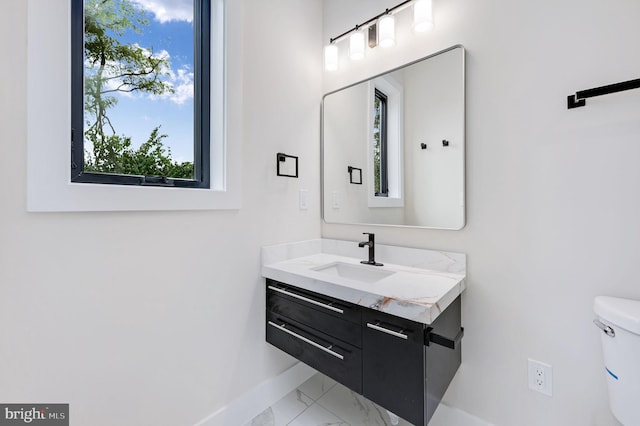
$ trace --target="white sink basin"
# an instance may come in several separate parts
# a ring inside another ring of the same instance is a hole
[[[328,264],[313,268],[313,270],[326,274],[363,282],[368,283],[373,283],[391,275],[396,272],[385,270],[375,266],[367,265],[358,265],[340,262],[334,262]]]

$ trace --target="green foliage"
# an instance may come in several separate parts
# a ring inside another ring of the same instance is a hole
[[[93,138],[94,150],[94,155],[88,155],[85,161],[85,170],[96,172],[119,174],[126,174],[150,176],[158,176],[191,178],[194,172],[192,163],[188,162],[179,163],[172,161],[170,149],[165,149],[162,140],[168,135],[158,133],[160,128],[156,127],[152,132],[148,140],[137,149],[132,148],[131,138],[117,135],[107,136],[104,142]]]
[[[119,39],[129,31],[140,33],[149,23],[141,10],[137,10],[130,0],[86,0],[84,8],[85,14],[84,30],[85,38],[84,50],[85,60],[85,138],[93,143],[93,152],[85,152],[85,171],[138,175],[152,175],[193,179],[193,164],[173,162],[170,150],[165,148],[162,142],[168,135],[159,133],[159,126],[154,129],[147,140],[137,150],[133,150],[131,138],[124,135],[117,135],[107,112],[117,104],[115,93],[131,93],[136,92],[157,95],[175,92],[173,87],[162,78],[170,76],[169,59],[137,44],[125,44]]]

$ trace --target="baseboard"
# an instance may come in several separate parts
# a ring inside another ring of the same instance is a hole
[[[196,423],[194,426],[218,426],[243,425],[248,422],[256,416],[302,384],[315,374],[317,371],[303,363],[298,363],[281,374],[266,381],[255,387],[245,394]]]

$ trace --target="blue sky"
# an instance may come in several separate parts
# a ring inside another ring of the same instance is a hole
[[[143,28],[142,35],[131,32],[125,35],[122,40],[126,43],[137,44],[146,49],[152,49],[155,54],[170,57],[170,76],[165,80],[173,86],[175,93],[157,96],[141,93],[132,94],[120,93],[115,95],[118,99],[117,105],[109,110],[108,115],[117,133],[132,137],[133,146],[137,147],[146,140],[151,132],[156,126],[161,125],[160,133],[169,135],[163,141],[164,145],[171,148],[172,158],[179,162],[193,160],[193,0],[131,0],[136,7],[144,10],[151,25]]]

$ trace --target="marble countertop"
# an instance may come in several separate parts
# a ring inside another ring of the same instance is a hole
[[[465,290],[466,266],[466,256],[461,254],[383,245],[376,245],[376,260],[385,264],[380,267],[359,264],[366,256],[367,250],[358,248],[357,242],[325,239],[263,247],[262,276],[269,278],[356,304],[411,320],[427,324],[431,323]],[[314,269],[337,262],[349,264],[357,268],[375,268],[393,273],[374,282],[365,282],[319,271]]]

